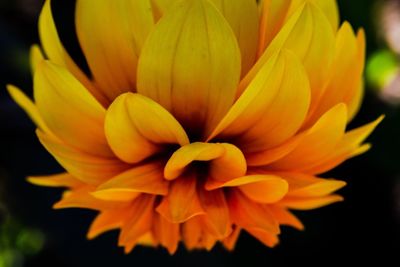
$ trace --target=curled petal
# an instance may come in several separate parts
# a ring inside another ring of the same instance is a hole
[[[215,6],[207,0],[200,0],[196,1],[177,1],[160,20],[144,45],[139,61],[138,72],[138,92],[151,98],[158,102],[174,115],[183,126],[191,129],[200,135],[210,131],[227,111],[234,101],[237,86],[240,76],[240,51],[234,34],[228,23]]]
[[[105,122],[105,132],[109,145],[117,156],[126,162],[131,163],[137,163],[162,150],[164,145],[171,144],[176,144],[185,145],[190,142],[183,128],[174,118],[174,117],[158,104],[152,100],[139,94],[126,93],[119,96],[111,105],[107,111]]]

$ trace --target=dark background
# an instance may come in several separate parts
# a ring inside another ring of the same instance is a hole
[[[12,83],[24,89],[30,95],[32,91],[31,80],[27,58],[30,45],[38,42],[37,29],[37,20],[42,0],[0,0],[0,215],[0,224],[8,218],[13,218],[17,230],[27,228],[44,233],[45,245],[34,253],[20,255],[17,263],[12,266],[147,266],[293,266],[322,266],[356,264],[361,267],[364,263],[379,262],[379,266],[400,266],[400,244],[400,108],[386,104],[377,97],[376,90],[369,88],[361,111],[350,127],[358,126],[375,119],[382,113],[386,113],[386,118],[369,140],[374,146],[369,153],[349,161],[327,175],[341,178],[348,182],[348,186],[340,191],[346,201],[313,211],[296,212],[306,226],[304,233],[284,227],[280,245],[273,249],[267,248],[247,234],[242,234],[234,252],[228,252],[218,246],[210,252],[188,252],[182,247],[175,256],[171,256],[163,249],[138,248],[128,255],[124,255],[123,250],[116,246],[117,232],[108,233],[92,241],[87,241],[84,236],[95,213],[76,209],[53,211],[50,206],[60,197],[60,190],[37,187],[25,182],[25,176],[60,172],[61,168],[41,146],[35,137],[33,125],[23,111],[12,102],[5,89],[6,83]],[[378,31],[374,21],[376,17],[374,6],[380,0],[339,0],[342,20],[348,20],[355,28],[365,27],[368,38],[368,55],[385,44],[376,37]],[[58,26],[62,25],[64,40],[73,40],[73,1],[54,1],[58,3],[64,2],[64,6],[54,6]],[[2,239],[6,239],[9,232],[0,230],[0,267],[1,263]],[[68,41],[67,48],[76,55],[76,45]]]

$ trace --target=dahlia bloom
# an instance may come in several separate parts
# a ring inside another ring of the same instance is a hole
[[[37,185],[67,187],[65,192],[55,208],[84,208],[99,211],[87,234],[90,239],[108,230],[121,229],[118,243],[127,253],[137,245],[162,246],[174,254],[180,241],[189,249],[210,249],[219,241],[229,249],[233,248],[241,231],[246,231],[266,245],[271,247],[277,244],[281,224],[303,229],[303,225],[290,211],[319,208],[343,199],[334,192],[345,185],[343,181],[320,178],[322,174],[350,158],[367,151],[371,145],[362,143],[383,118],[348,132],[345,127],[358,111],[363,93],[362,75],[364,66],[365,38],[362,29],[356,35],[347,21],[340,26],[335,0],[160,0],[77,1],[75,23],[78,38],[92,75],[85,74],[68,54],[60,40],[53,19],[50,0],[47,0],[40,15],[39,26],[43,54],[37,45],[32,48],[31,58],[34,75],[34,102],[13,86],[8,87],[10,94],[19,105],[26,110],[37,126],[37,135],[43,145],[65,169],[65,173],[44,177],[30,177],[30,181]]]

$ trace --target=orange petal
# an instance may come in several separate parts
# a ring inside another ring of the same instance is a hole
[[[303,198],[287,197],[280,201],[280,205],[286,206],[287,207],[291,209],[302,210],[309,210],[318,208],[338,202],[343,201],[343,197],[342,197],[338,195],[331,195],[322,197],[307,198]]]
[[[154,216],[153,228],[153,232],[155,240],[163,246],[167,248],[167,249],[170,254],[174,254],[178,248],[178,244],[180,235],[180,229],[179,224],[172,223],[159,214],[155,213]]]
[[[98,236],[105,232],[115,229],[120,228],[124,223],[127,218],[129,208],[125,208],[108,210],[101,211],[93,221],[87,234],[87,239],[93,239]]]
[[[278,177],[266,176],[265,179],[259,182],[251,183],[239,186],[239,189],[250,199],[256,202],[268,204],[266,203],[272,203],[276,202],[280,200],[287,194],[288,190],[288,184],[285,180]]]
[[[240,76],[240,51],[234,34],[228,23],[214,5],[207,0],[200,0],[196,1],[177,1],[160,20],[150,35],[144,46],[139,60],[137,85],[139,93],[148,96],[158,102],[174,115],[183,126],[193,129],[197,134],[207,133],[211,130],[227,111],[234,101],[237,86]]]
[[[245,153],[260,151],[275,147],[281,144],[296,133],[302,125],[307,113],[310,101],[310,90],[307,76],[302,65],[293,53],[287,51],[283,51],[276,54],[262,67],[257,75],[210,136],[209,139],[216,137],[221,138],[236,138],[236,141]],[[292,89],[296,86],[296,90]]]
[[[149,33],[153,29],[154,21],[150,0],[140,0],[132,1],[128,0],[116,1],[100,0],[96,1],[96,5],[84,0],[78,0],[76,6],[76,28],[80,44],[85,55],[96,82],[107,97],[111,101],[120,94],[129,91],[135,91],[137,63],[144,43]]]
[[[268,168],[276,170],[283,170],[300,171],[317,162],[331,153],[332,153],[337,145],[343,137],[347,120],[346,106],[343,104],[338,104],[323,115],[311,129],[307,131],[305,136],[297,147],[290,153],[283,158],[271,164]]]
[[[107,111],[105,122],[105,131],[108,142],[116,155],[127,163],[136,163],[154,154],[163,149],[162,144],[176,144],[185,145],[190,142],[184,130],[171,114],[158,104],[147,97],[138,94],[126,93],[117,98],[111,105]]]
[[[254,174],[256,175],[248,175],[229,180],[230,181],[218,181],[212,178],[212,177],[207,180],[205,187],[208,190],[212,190],[225,187],[235,187],[256,183],[261,183],[261,182],[275,179],[279,179],[282,180],[280,177],[272,175],[260,175]]]
[[[154,205],[155,197],[150,195],[143,194],[143,195],[135,199],[130,207],[129,211],[127,215],[127,219],[121,228],[121,230],[118,242],[119,246],[125,246],[126,250],[125,251],[126,253],[130,252],[136,244],[139,238],[151,230],[153,222]]]
[[[257,203],[254,203],[239,191],[237,190],[232,190],[229,195],[228,203],[229,203],[231,217],[234,223],[240,227],[248,229],[262,229],[272,234],[277,234],[280,232],[278,223],[269,210],[268,206]]]
[[[104,124],[105,110],[97,101],[70,72],[64,68],[58,66],[48,61],[42,61],[35,72],[34,83],[34,96],[39,111],[46,124],[54,134],[68,144],[89,154],[110,157],[113,155],[107,143],[104,133]]]
[[[75,188],[84,185],[81,181],[77,179],[68,173],[63,173],[59,174],[43,176],[32,176],[27,179],[30,183],[41,186],[54,187],[64,187]]]
[[[265,245],[269,247],[274,247],[279,243],[279,239],[277,235],[276,234],[272,234],[269,232],[262,229],[254,228],[246,228],[245,230],[255,237],[256,238]]]
[[[95,198],[90,194],[95,188],[91,186],[85,186],[69,191],[65,191],[63,194],[62,199],[53,205],[53,209],[76,208],[82,208],[98,210],[111,209],[116,209],[124,207],[129,203],[118,201],[105,201]]]
[[[291,226],[299,230],[304,230],[304,226],[298,218],[291,212],[287,209],[283,207],[276,205],[270,205],[269,208],[271,212],[275,218],[279,223],[280,224]]]
[[[223,246],[228,250],[231,251],[234,249],[238,239],[240,235],[241,230],[239,227],[235,227],[231,234],[222,241]]]
[[[201,241],[203,234],[203,233],[202,229],[203,225],[202,221],[199,216],[190,219],[184,223],[182,224],[181,229],[182,239],[185,245],[188,250],[192,250],[198,247]]]
[[[135,167],[116,176],[97,187],[96,191],[94,194],[98,197],[102,198],[102,196],[107,197],[108,194],[118,194],[118,192],[144,193],[158,195],[166,195],[168,191],[168,183],[163,177],[162,169],[162,165],[158,163],[150,163]]]
[[[229,214],[229,208],[223,191],[221,190],[205,191],[207,190],[200,190],[199,194],[201,205],[206,215],[201,217],[204,217],[206,227],[209,233],[210,233],[219,239],[222,239],[228,236],[231,232],[231,222]]]
[[[204,214],[204,211],[200,204],[196,188],[196,178],[192,175],[184,176],[170,183],[169,191],[167,196],[163,197],[162,201],[156,210],[168,220],[173,223],[181,223],[195,216],[200,214]]]
[[[38,130],[37,132],[38,138],[42,144],[57,160],[70,174],[87,184],[98,185],[128,169],[130,167],[122,163],[118,160],[99,157],[95,157],[75,149],[58,140],[51,137]]]
[[[184,146],[175,151],[168,161],[165,167],[164,171],[164,175],[166,179],[171,180],[178,178],[184,171],[187,166],[194,161],[209,161],[218,158],[225,154],[225,147],[219,144],[205,143],[196,142]]]

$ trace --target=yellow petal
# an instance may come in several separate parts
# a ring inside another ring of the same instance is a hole
[[[136,244],[139,238],[151,230],[153,221],[154,206],[155,196],[148,195],[144,194],[133,201],[132,205],[130,207],[128,214],[126,213],[127,219],[121,228],[121,231],[118,242],[119,246],[123,245],[126,249],[125,252],[128,253]]]
[[[239,226],[243,228],[249,229],[254,228],[262,229],[272,234],[277,234],[280,232],[278,223],[273,216],[266,205],[259,204],[254,202],[249,199],[238,190],[232,190],[229,195],[228,203],[229,203],[231,217],[234,223]]]
[[[130,203],[118,201],[104,201],[93,197],[90,193],[95,188],[91,186],[85,186],[73,190],[64,192],[61,200],[54,204],[53,207],[54,209],[75,208],[81,208],[97,210],[112,209],[117,209],[125,207]]]
[[[204,214],[204,211],[200,204],[196,187],[196,179],[193,175],[189,175],[180,178],[170,183],[169,191],[167,196],[165,196],[160,204],[155,210],[162,215],[169,221],[173,223],[180,223],[184,222],[193,217],[197,215]]]
[[[262,56],[248,74],[241,82],[238,92],[239,96],[253,79],[266,62],[278,51],[284,48],[290,50],[296,54],[304,65],[309,79],[311,90],[311,110],[323,92],[323,88],[330,74],[331,65],[334,57],[334,34],[331,26],[328,20],[321,10],[315,5],[308,0],[298,8],[279,32],[275,39],[270,44]]]
[[[122,93],[129,91],[135,91],[137,62],[144,43],[149,33],[153,29],[154,21],[150,0],[138,0],[134,1],[126,0],[118,1],[98,0],[95,5],[85,0],[78,0],[76,7],[76,27],[79,40],[93,74],[94,79],[108,99],[112,101],[116,97]]]
[[[346,160],[357,155],[359,155],[366,151],[369,147],[368,145],[365,147],[361,146],[362,142],[368,137],[384,118],[384,116],[380,116],[377,120],[363,126],[350,131],[345,134],[342,139],[337,145],[333,152],[313,164],[308,166],[304,171],[311,174],[318,174],[323,173],[337,166]],[[358,149],[363,148],[360,150]]]
[[[255,78],[233,106],[214,131],[210,138],[217,136],[222,138],[231,137],[236,137],[243,151],[247,153],[260,151],[275,147],[281,144],[298,131],[306,116],[310,101],[310,91],[307,76],[302,65],[295,55],[289,51],[282,51],[273,56],[260,70]]]
[[[119,228],[123,225],[124,221],[127,219],[127,215],[129,211],[129,208],[124,207],[126,208],[119,209],[105,210],[100,212],[94,220],[91,225],[89,230],[87,234],[87,238],[89,239],[93,239],[103,233],[107,231],[108,231]]]
[[[230,25],[235,34],[241,51],[242,71],[242,77],[248,72],[255,62],[258,45],[259,31],[259,15],[256,1],[240,0],[211,0],[216,6]]]
[[[116,159],[111,159],[92,156],[71,147],[62,142],[47,135],[40,131],[36,131],[40,141],[43,145],[57,160],[70,174],[87,184],[98,185],[111,178],[127,170],[129,166],[124,164]]]
[[[347,100],[350,101],[351,96],[355,95],[357,90],[360,90],[360,80],[362,79],[363,65],[363,61],[359,59],[359,53],[357,39],[349,23],[345,22],[340,29],[336,38],[336,52],[332,70],[332,75],[316,108],[311,115],[307,122],[307,125],[311,125],[323,114],[338,103],[343,102],[347,104]]]
[[[63,174],[59,174],[44,176],[32,176],[27,179],[30,183],[41,186],[54,187],[64,187],[75,188],[84,185],[83,183],[68,173],[61,173]]]
[[[153,232],[155,240],[163,246],[167,248],[167,249],[170,254],[174,254],[178,248],[178,244],[180,235],[180,225],[178,224],[172,223],[166,219],[161,215],[160,215],[156,213],[154,215]]]
[[[295,215],[285,208],[277,205],[269,205],[269,208],[271,212],[276,219],[279,223],[280,224],[291,226],[299,230],[304,230],[304,226],[301,222]]]
[[[40,40],[43,47],[44,51],[47,56],[49,60],[58,65],[66,68],[94,95],[97,100],[103,104],[107,104],[107,100],[106,100],[101,92],[97,90],[87,76],[83,73],[70,56],[62,44],[58,35],[56,27],[54,21],[51,9],[51,0],[46,0],[39,18],[39,28]]]
[[[35,73],[34,82],[34,95],[36,104],[43,119],[52,132],[68,144],[90,154],[108,157],[113,155],[108,146],[104,133],[104,122],[105,110],[97,101],[68,70],[47,61],[43,61],[40,65]]]
[[[343,201],[343,197],[342,197],[338,195],[331,195],[327,196],[310,198],[303,198],[287,197],[280,201],[280,205],[286,206],[287,207],[291,209],[300,210],[308,210],[315,209],[328,205],[338,202]]]
[[[13,99],[29,116],[39,129],[46,133],[47,135],[54,136],[46,124],[41,115],[36,105],[18,88],[12,85],[7,85],[7,89],[10,95]]]
[[[203,216],[205,221],[205,225],[209,233],[210,233],[220,239],[227,237],[231,232],[231,222],[229,214],[229,208],[223,191],[221,190],[205,191],[207,190],[200,190],[199,195],[202,208],[204,209],[205,215]]]
[[[139,166],[135,167],[116,176],[97,187],[96,194],[106,194],[110,192],[122,190],[123,191],[137,192],[158,195],[166,195],[168,191],[168,182],[164,179],[161,164],[155,163],[149,163]]]
[[[346,106],[343,104],[338,104],[323,115],[313,127],[309,130],[307,132],[305,136],[297,147],[290,153],[283,158],[269,165],[269,169],[290,170],[295,170],[300,171],[307,168],[311,165],[325,157],[334,151],[335,148],[342,138],[344,134],[347,118]]]
[[[164,171],[164,175],[167,180],[172,180],[178,178],[184,171],[187,166],[194,161],[209,161],[221,157],[225,152],[225,147],[219,144],[205,143],[196,142],[182,147],[175,151],[168,161],[165,167]]]
[[[36,69],[40,62],[44,60],[44,56],[39,46],[35,44],[36,45],[32,45],[30,49],[30,62],[31,70],[32,74],[34,74]]]
[[[158,104],[150,99],[139,94],[125,93],[117,98],[111,105],[107,111],[105,122],[105,133],[109,144],[111,148],[117,156],[126,162],[131,163],[136,163],[162,150],[162,145],[171,144],[176,144],[185,145],[189,143],[189,139],[181,125],[176,121],[174,117]]]
[[[250,199],[256,202],[267,204],[268,203],[272,203],[276,202],[280,200],[287,194],[288,190],[288,183],[283,179],[276,177],[271,176],[267,176],[263,181],[258,182],[246,184],[239,186],[239,189]]]
[[[310,175],[298,173],[280,173],[281,177],[287,181],[289,185],[289,191],[287,195],[289,197],[294,197],[298,198],[305,197],[319,197],[328,195],[338,190],[346,185],[346,182],[332,179],[323,179],[315,177]]]
[[[237,86],[240,76],[240,51],[234,34],[226,20],[209,0],[198,0],[196,1],[179,1],[172,7],[168,11],[160,20],[144,45],[138,67],[138,92],[151,98],[158,102],[174,115],[183,126],[191,129],[199,135],[209,132],[227,111],[234,101]]]

